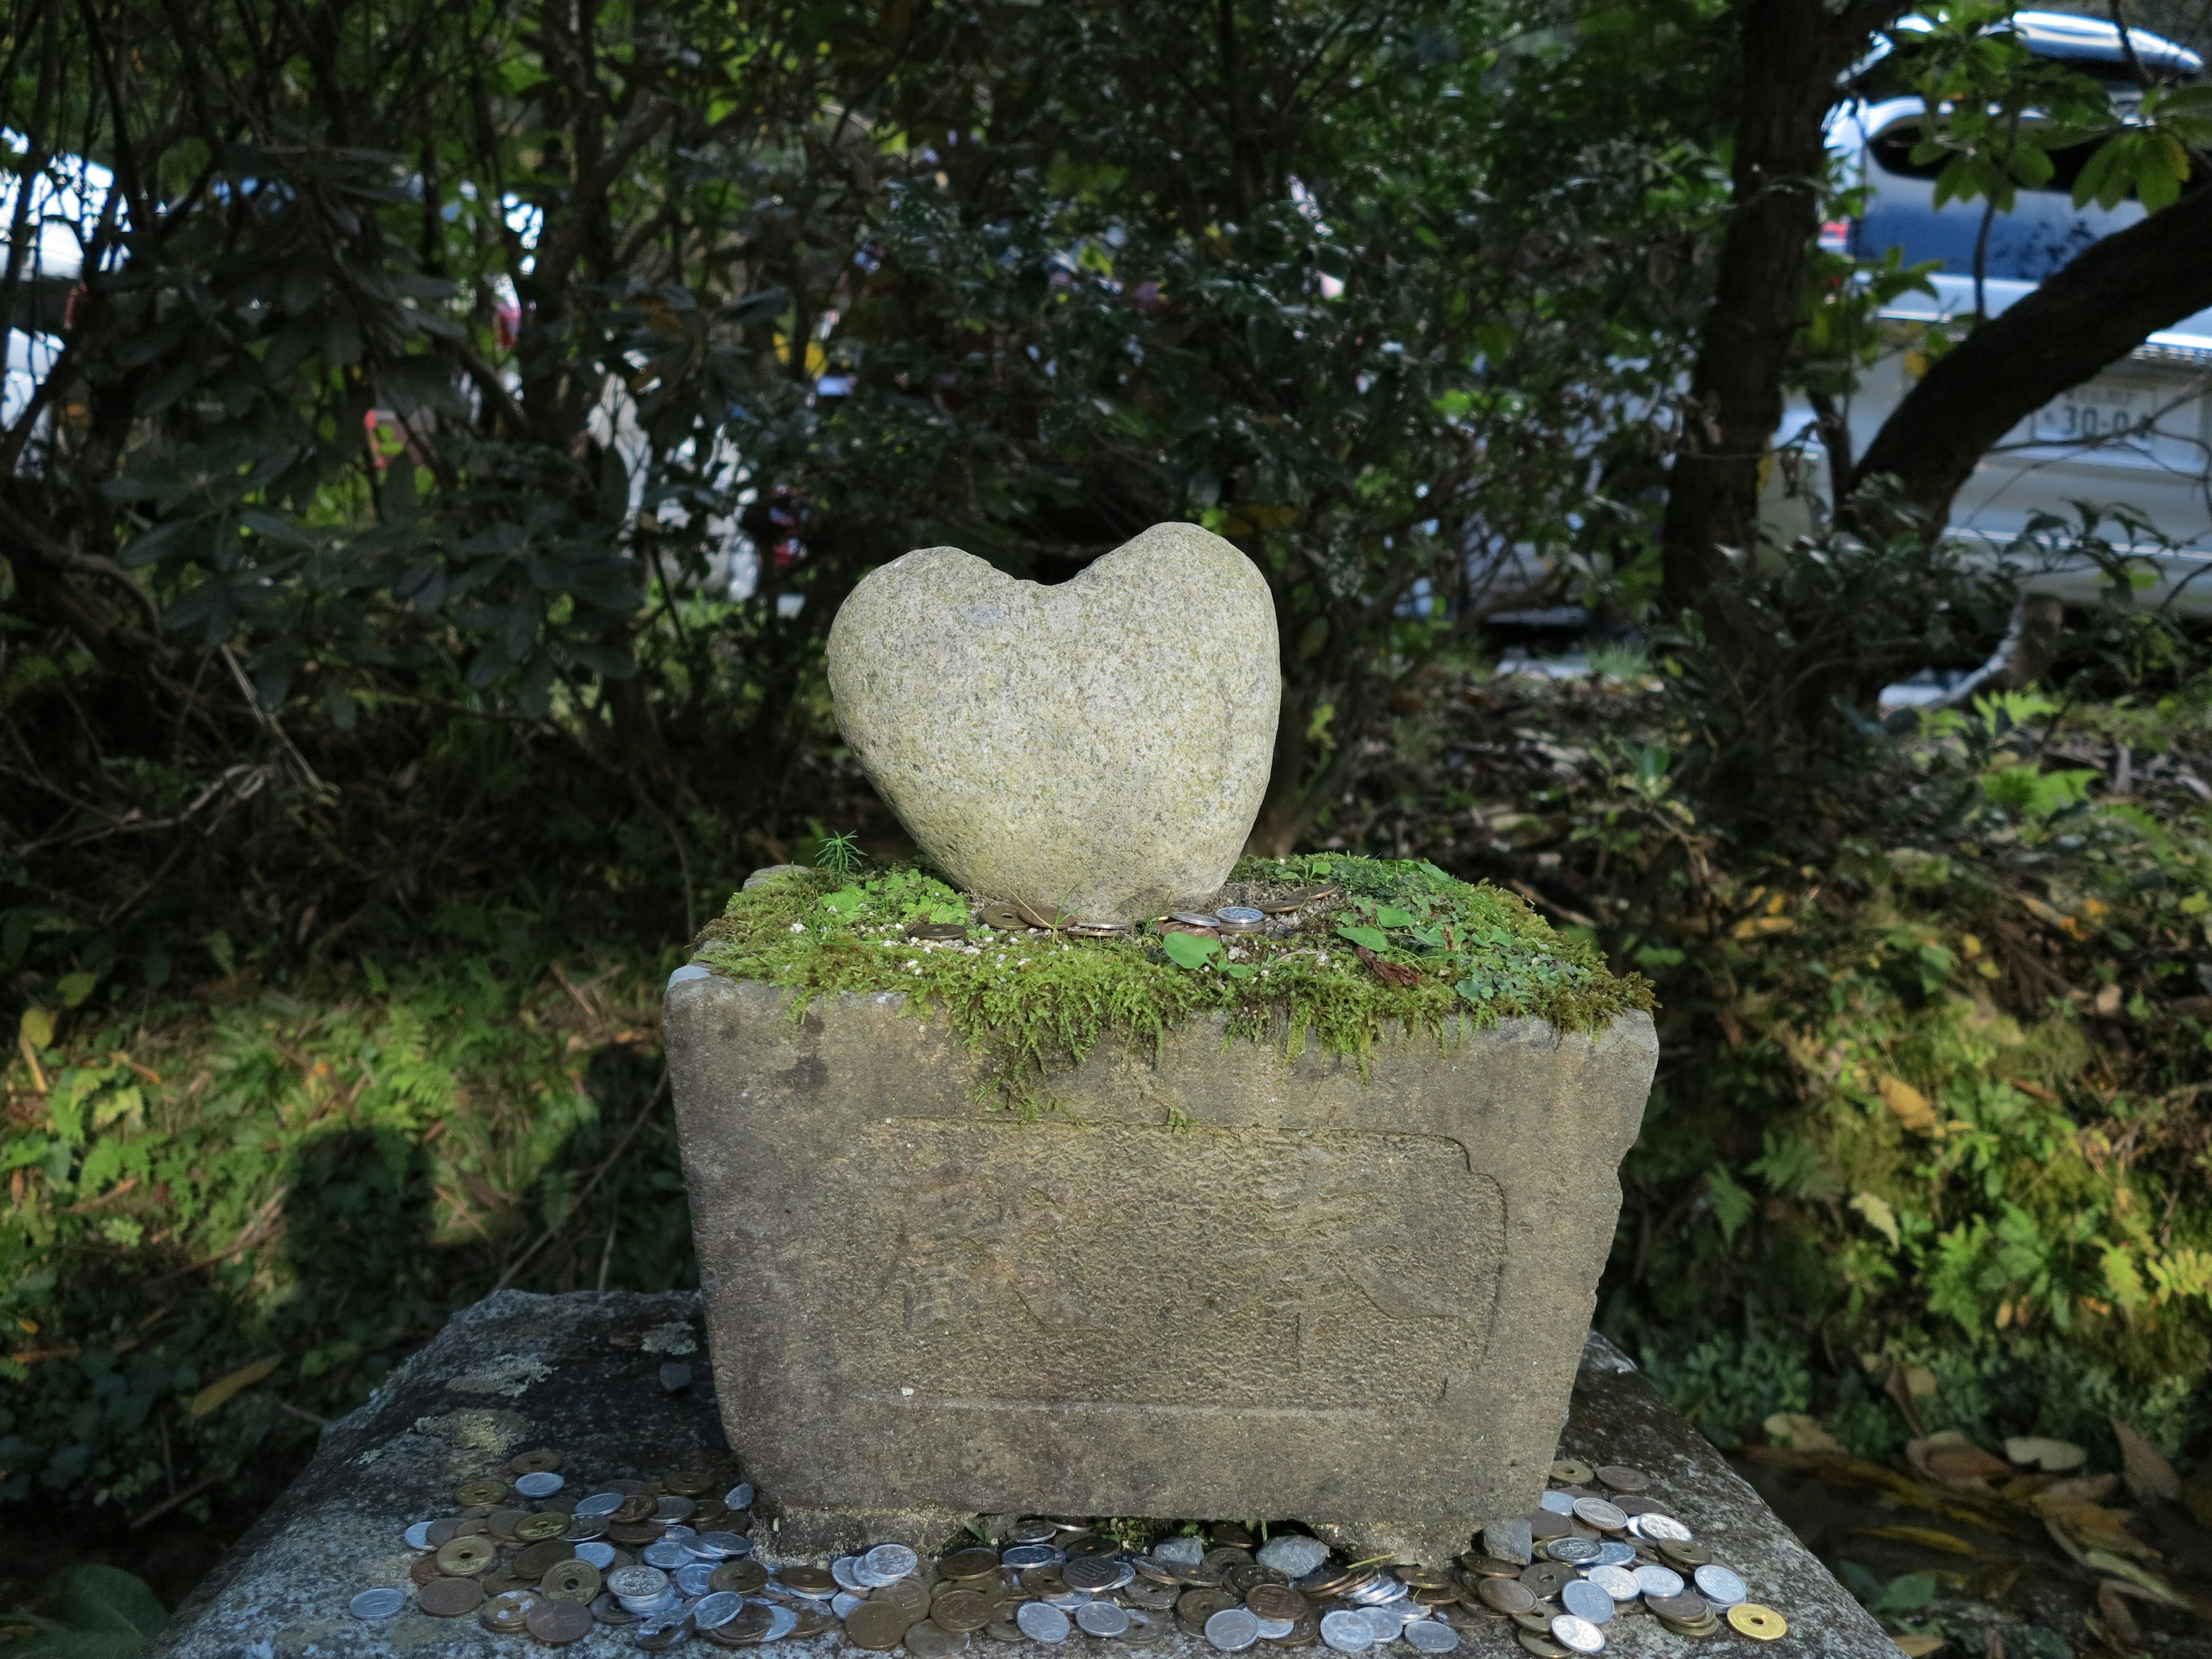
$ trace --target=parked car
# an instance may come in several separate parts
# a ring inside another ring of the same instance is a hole
[[[2212,310],[2190,317],[2023,421],[1981,461],[1952,506],[1953,535],[1995,556],[2042,513],[2072,519],[2076,501],[2130,507],[2179,545],[2179,552],[2104,530],[2157,574],[2138,599],[2212,617]],[[1919,98],[1867,92],[1839,106],[1831,123],[1830,146],[1849,179],[1866,191],[1858,219],[1826,227],[1823,242],[1870,263],[1897,248],[1906,265],[1940,261],[1929,294],[1909,293],[1881,309],[1886,348],[1847,407],[1854,453],[1862,453],[1909,389],[1923,361],[1912,348],[1926,324],[1972,314],[1976,304],[1972,252],[1987,204],[1978,200],[1933,204],[1937,163],[1915,162],[1911,155],[1927,111]],[[2001,313],[2094,242],[2143,218],[2144,208],[2130,198],[2111,209],[2074,206],[2070,188],[2092,146],[2054,155],[2059,167],[2047,186],[2020,189],[2014,209],[1992,218],[1984,262],[1984,309]],[[2100,20],[2057,13],[2019,12],[2011,22],[2029,50],[2107,81],[2121,103],[2136,89],[2117,27]],[[1786,537],[1810,526],[1808,494],[1825,493],[1828,471],[1809,404],[1793,401],[1777,434],[1778,447],[1801,447],[1807,465],[1770,468],[1765,502],[1769,521]],[[2176,79],[2201,76],[2204,60],[2177,44],[2131,28],[2134,55],[2151,75]],[[2101,581],[2094,567],[2082,562],[2036,572],[2027,586],[2078,604],[2094,601]],[[1878,86],[1877,60],[1869,58],[1853,84]]]

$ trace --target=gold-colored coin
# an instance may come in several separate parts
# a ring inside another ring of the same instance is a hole
[[[507,1466],[510,1474],[518,1477],[536,1473],[557,1472],[563,1465],[565,1460],[562,1453],[547,1449],[540,1449],[522,1453],[511,1459]]]
[[[767,1571],[756,1562],[747,1559],[727,1561],[719,1565],[708,1578],[709,1591],[732,1591],[746,1595],[755,1595],[764,1588],[768,1581]]]
[[[1725,1615],[1728,1624],[1738,1632],[1756,1640],[1771,1641],[1778,1639],[1788,1633],[1788,1626],[1782,1615],[1774,1610],[1759,1604],[1743,1602],[1729,1607]]]
[[[578,1559],[569,1559],[554,1564],[541,1575],[539,1581],[541,1587],[548,1595],[562,1600],[587,1604],[596,1597],[602,1587],[602,1577],[598,1569],[590,1563]]]
[[[510,1489],[507,1482],[479,1478],[464,1483],[454,1492],[454,1502],[463,1508],[496,1504],[507,1496]]]
[[[909,1577],[874,1590],[869,1599],[893,1602],[917,1620],[927,1618],[930,1613],[931,1601],[930,1590],[917,1579]],[[791,1583],[790,1575],[784,1574],[786,1583]]]
[[[1264,1620],[1297,1620],[1304,1614],[1308,1607],[1307,1598],[1295,1589],[1285,1584],[1262,1583],[1253,1587],[1246,1595],[1246,1605],[1257,1616]]]
[[[950,1631],[931,1620],[922,1620],[909,1626],[902,1638],[906,1650],[916,1659],[947,1659],[967,1646],[967,1632]]]
[[[809,1606],[795,1609],[795,1620],[790,1634],[793,1639],[803,1640],[830,1629],[836,1622],[836,1615],[829,1610],[817,1606]]]
[[[1449,1587],[1452,1582],[1450,1576],[1443,1571],[1419,1565],[1406,1565],[1394,1568],[1395,1577],[1413,1589],[1428,1589]]]
[[[509,1563],[510,1569],[525,1582],[537,1582],[550,1568],[573,1559],[573,1551],[565,1540],[548,1540],[533,1543],[517,1552]]]
[[[511,1565],[496,1568],[483,1576],[482,1584],[488,1596],[495,1596],[515,1590],[526,1590],[532,1588],[532,1581],[513,1571]]]
[[[516,1541],[515,1528],[522,1521],[527,1519],[530,1512],[511,1508],[502,1508],[493,1510],[486,1518],[486,1524],[491,1535],[504,1541]]]
[[[617,1525],[641,1522],[653,1515],[657,1505],[657,1494],[634,1492],[625,1494],[623,1504],[609,1516],[611,1522]]]
[[[1550,1480],[1563,1485],[1587,1485],[1596,1477],[1590,1465],[1574,1459],[1563,1458],[1557,1461],[1550,1467]]]
[[[518,1540],[526,1544],[557,1538],[568,1529],[571,1516],[556,1510],[548,1510],[526,1516],[514,1525],[514,1534]]]
[[[871,1600],[854,1608],[846,1620],[845,1633],[856,1645],[867,1650],[884,1650],[897,1645],[915,1621],[904,1609],[892,1602]]]
[[[825,1568],[811,1565],[799,1565],[780,1570],[778,1576],[785,1586],[803,1595],[828,1595],[838,1589],[835,1577]]]
[[[705,1492],[714,1484],[711,1473],[693,1468],[669,1470],[660,1476],[660,1486],[667,1493],[688,1496],[696,1496]]]
[[[477,1534],[454,1538],[439,1549],[435,1559],[441,1572],[452,1577],[472,1577],[486,1571],[496,1559],[497,1549],[489,1539]]]
[[[518,1590],[501,1594],[484,1601],[477,1611],[478,1622],[486,1629],[498,1634],[519,1634],[525,1629],[528,1614],[540,1599],[527,1591]]]

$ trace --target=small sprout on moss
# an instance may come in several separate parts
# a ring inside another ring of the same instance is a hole
[[[845,833],[823,836],[813,859],[815,867],[830,875],[848,879],[857,876],[866,865],[866,856],[860,849],[855,834]]]

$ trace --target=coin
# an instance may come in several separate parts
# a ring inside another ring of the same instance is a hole
[[[465,1482],[454,1491],[453,1502],[464,1508],[498,1503],[507,1496],[508,1488],[505,1483],[480,1478]]]
[[[1022,1604],[1016,1613],[1016,1621],[1021,1632],[1033,1639],[1050,1643],[1057,1643],[1066,1640],[1072,1628],[1068,1616],[1059,1608],[1041,1601],[1029,1601]]]
[[[651,1565],[639,1565],[617,1570],[607,1576],[606,1589],[621,1599],[644,1599],[659,1595],[668,1588],[667,1575]]]
[[[954,1553],[938,1562],[937,1571],[939,1579],[966,1579],[984,1577],[995,1571],[999,1565],[998,1553],[988,1549],[970,1547]]]
[[[1340,1609],[1326,1613],[1321,1620],[1321,1639],[1334,1651],[1351,1654],[1364,1652],[1375,1644],[1371,1628],[1361,1614],[1350,1609]]]
[[[410,1576],[411,1582],[419,1586],[428,1583],[443,1576],[439,1568],[434,1553],[419,1557],[410,1565]]]
[[[1596,1625],[1589,1620],[1572,1614],[1563,1614],[1552,1620],[1551,1633],[1554,1640],[1574,1653],[1587,1654],[1602,1651],[1607,1644],[1604,1634]]]
[[[610,1517],[623,1505],[626,1494],[605,1490],[580,1499],[573,1513],[578,1516]]]
[[[436,1560],[440,1570],[449,1576],[469,1577],[483,1572],[496,1560],[496,1546],[488,1538],[474,1535],[454,1538],[437,1551]]]
[[[902,1577],[878,1589],[872,1593],[872,1599],[889,1601],[901,1607],[911,1619],[917,1620],[929,1616],[931,1603],[930,1592],[917,1579]]]
[[[918,1659],[947,1659],[967,1646],[968,1632],[948,1630],[931,1620],[923,1620],[911,1626],[903,1637],[906,1650]]]
[[[1589,1570],[1587,1581],[1600,1588],[1616,1602],[1633,1601],[1641,1592],[1634,1574],[1618,1565],[1601,1565]]]
[[[1724,1566],[1711,1563],[1698,1566],[1694,1571],[1693,1581],[1698,1592],[1712,1605],[1724,1608],[1747,1601],[1747,1587],[1740,1576]]]
[[[1255,1615],[1264,1620],[1296,1620],[1307,1610],[1307,1598],[1296,1589],[1286,1585],[1263,1583],[1255,1585],[1246,1595],[1246,1603]]]
[[[935,1597],[930,1616],[946,1630],[965,1632],[981,1629],[992,1620],[994,1604],[981,1591],[970,1589],[955,1589]]]
[[[897,1644],[915,1620],[906,1609],[891,1601],[869,1601],[856,1607],[846,1622],[846,1635],[855,1644],[866,1649],[885,1650]]]
[[[1547,1559],[1578,1566],[1593,1565],[1601,1559],[1601,1547],[1596,1540],[1576,1537],[1570,1537],[1552,1540],[1544,1547]]]
[[[1690,1529],[1676,1518],[1665,1514],[1648,1512],[1632,1517],[1630,1529],[1637,1535],[1656,1542],[1689,1542],[1692,1535]]]
[[[691,1609],[694,1627],[702,1632],[720,1627],[735,1619],[745,1606],[744,1598],[733,1592],[718,1591],[704,1595]]]
[[[597,1596],[602,1587],[602,1577],[599,1569],[583,1559],[573,1558],[558,1562],[547,1569],[538,1580],[548,1596],[587,1605]]]
[[[1620,1531],[1626,1528],[1628,1518],[1618,1507],[1602,1498],[1582,1498],[1573,1501],[1573,1514],[1589,1526],[1606,1531]]]
[[[1451,1626],[1434,1620],[1415,1620],[1405,1625],[1401,1632],[1403,1638],[1419,1651],[1433,1654],[1449,1652],[1460,1646],[1459,1635]]]
[[[1574,1651],[1553,1639],[1547,1629],[1540,1632],[1523,1628],[1516,1632],[1516,1639],[1524,1650],[1542,1659],[1565,1659]]]
[[[1103,1555],[1072,1555],[1063,1568],[1063,1578],[1070,1588],[1093,1592],[1103,1590],[1115,1583],[1121,1576],[1118,1564]]]
[[[1208,1618],[1204,1627],[1204,1632],[1209,1643],[1218,1650],[1225,1652],[1240,1652],[1255,1644],[1259,1638],[1259,1620],[1249,1609],[1241,1607],[1231,1607],[1216,1612]]]
[[[1680,1575],[1668,1568],[1654,1564],[1646,1564],[1632,1568],[1632,1575],[1639,1592],[1649,1602],[1656,1598],[1662,1599],[1680,1595],[1685,1588],[1685,1582]]]
[[[1710,1605],[1701,1596],[1686,1593],[1677,1593],[1668,1595],[1657,1596],[1645,1595],[1645,1606],[1653,1613],[1663,1618],[1685,1622],[1695,1622],[1707,1616],[1711,1611]]]
[[[725,1559],[750,1553],[752,1547],[750,1540],[742,1534],[720,1530],[700,1532],[684,1541],[686,1547],[695,1555],[714,1560]]]
[[[486,1629],[500,1634],[519,1634],[525,1629],[527,1614],[538,1603],[538,1598],[526,1591],[511,1591],[487,1599],[477,1611],[478,1622]]]
[[[512,1528],[517,1541],[527,1544],[560,1538],[568,1528],[570,1516],[556,1511],[547,1511],[524,1516]]]
[[[562,1468],[565,1461],[563,1454],[550,1449],[538,1449],[518,1454],[509,1460],[506,1468],[511,1475],[519,1476],[535,1473],[557,1471]]]
[[[1534,1607],[1539,1596],[1529,1586],[1516,1579],[1485,1577],[1476,1587],[1476,1594],[1485,1604],[1498,1612],[1509,1614],[1528,1611]]]
[[[1565,1584],[1559,1593],[1559,1600],[1566,1612],[1600,1624],[1611,1620],[1614,1611],[1614,1600],[1607,1589],[1590,1580],[1580,1579]]]
[[[1589,1466],[1574,1459],[1561,1458],[1551,1466],[1550,1477],[1553,1480],[1566,1485],[1584,1485],[1595,1479],[1595,1472]]]
[[[1576,1580],[1577,1577],[1575,1569],[1565,1563],[1549,1561],[1535,1562],[1523,1570],[1519,1576],[1519,1582],[1538,1597],[1547,1599],[1558,1595],[1565,1585]]]
[[[481,1584],[472,1577],[437,1577],[421,1586],[416,1592],[416,1601],[423,1613],[437,1617],[455,1617],[474,1611],[484,1599]]]
[[[1532,1540],[1537,1541],[1546,1541],[1570,1535],[1574,1532],[1574,1521],[1570,1514],[1553,1510],[1540,1509],[1527,1517]]]
[[[405,1592],[392,1588],[375,1588],[358,1592],[349,1602],[349,1610],[354,1617],[365,1620],[380,1620],[398,1613],[405,1606],[408,1599]]]
[[[1219,929],[1224,933],[1248,933],[1259,932],[1264,927],[1266,914],[1254,907],[1242,906],[1227,906],[1218,911]]]
[[[565,1644],[580,1639],[591,1632],[594,1622],[586,1605],[550,1596],[538,1600],[526,1614],[525,1627],[532,1637],[551,1644]]]
[[[908,927],[908,938],[921,941],[964,941],[968,937],[968,929],[962,924],[921,923]]]
[[[775,1576],[786,1588],[803,1595],[826,1597],[837,1589],[835,1578],[825,1568],[809,1565],[779,1569]]]
[[[1746,1601],[1729,1607],[1725,1615],[1729,1625],[1740,1633],[1759,1641],[1776,1640],[1788,1633],[1788,1626],[1782,1616],[1771,1608]]]
[[[769,1576],[766,1570],[755,1561],[737,1560],[724,1563],[715,1568],[709,1579],[710,1591],[728,1590],[748,1595],[757,1593],[767,1584]]]
[[[1129,937],[1133,932],[1133,925],[1127,922],[1109,921],[1078,921],[1068,923],[1065,931],[1073,938],[1115,939]]]
[[[1713,1559],[1711,1552],[1703,1546],[1692,1541],[1661,1540],[1657,1546],[1660,1555],[1671,1565],[1679,1569],[1692,1569],[1711,1562]]]
[[[1115,1638],[1126,1634],[1132,1626],[1132,1616],[1129,1611],[1112,1602],[1091,1601],[1078,1608],[1074,1615],[1075,1624],[1088,1635],[1102,1638]]]
[[[1592,1473],[1600,1483],[1614,1491],[1625,1492],[1641,1492],[1649,1489],[1649,1478],[1641,1471],[1628,1466],[1610,1465],[1596,1467]]]

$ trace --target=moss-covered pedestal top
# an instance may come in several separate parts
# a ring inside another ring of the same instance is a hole
[[[795,1015],[823,994],[904,992],[910,1011],[942,1018],[990,1060],[999,1103],[1033,1111],[1046,1104],[1048,1074],[1079,1060],[1103,1034],[1147,1047],[1182,1022],[1218,1015],[1231,1037],[1364,1057],[1389,1029],[1444,1036],[1534,1015],[1565,1030],[1596,1030],[1622,1012],[1651,1007],[1650,985],[1638,975],[1614,976],[1590,943],[1559,933],[1520,898],[1486,884],[1462,883],[1428,862],[1318,854],[1239,862],[1219,902],[1254,904],[1321,889],[1326,895],[1271,919],[1265,933],[1212,938],[1159,932],[1155,921],[1121,939],[1085,938],[1043,928],[996,929],[982,923],[982,902],[921,869],[896,866],[850,876],[794,869],[774,874],[732,896],[724,915],[703,930],[694,960],[714,973],[789,990]],[[966,939],[916,939],[914,928],[957,923]]]

